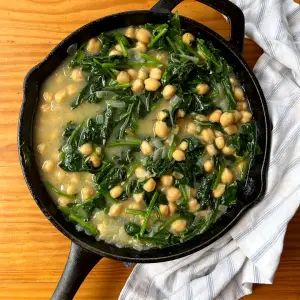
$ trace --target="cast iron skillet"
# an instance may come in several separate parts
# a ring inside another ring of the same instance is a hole
[[[205,26],[188,18],[181,17],[182,27],[196,36],[199,32],[201,37],[212,42],[215,47],[219,49],[237,74],[246,93],[248,101],[258,128],[258,143],[264,154],[257,157],[253,166],[249,172],[245,188],[239,194],[237,204],[228,209],[227,213],[221,217],[211,229],[204,234],[182,244],[161,249],[153,249],[141,252],[127,248],[118,248],[102,241],[98,242],[93,238],[76,231],[74,225],[66,221],[48,194],[40,178],[33,151],[33,131],[34,119],[39,99],[39,90],[42,83],[57,67],[67,55],[67,48],[74,43],[80,44],[97,35],[102,31],[106,31],[128,26],[149,23],[165,23],[170,16],[171,10],[183,0],[161,0],[149,11],[130,11],[112,15],[99,19],[88,24],[75,31],[65,39],[47,56],[43,62],[36,66],[27,74],[24,84],[24,99],[20,114],[18,137],[19,155],[24,176],[30,191],[41,210],[54,226],[72,241],[69,257],[63,274],[51,299],[71,299],[76,293],[82,282],[93,267],[103,256],[127,262],[136,262],[143,263],[160,262],[179,258],[193,253],[217,240],[234,225],[249,208],[262,199],[265,192],[266,171],[268,160],[270,144],[270,124],[264,96],[255,77],[241,56],[243,50],[244,30],[244,17],[242,11],[236,6],[227,0],[196,0],[212,7],[229,18],[231,26],[231,36],[229,42]]]

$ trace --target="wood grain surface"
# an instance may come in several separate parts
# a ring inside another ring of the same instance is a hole
[[[22,100],[22,92],[23,78],[30,68],[41,61],[56,44],[74,30],[88,22],[106,15],[127,10],[148,9],[154,5],[155,1],[123,0],[0,0],[0,148],[0,186],[1,190],[0,201],[0,299],[49,299],[61,274],[68,255],[70,241],[55,229],[43,215],[36,205],[27,189],[20,169],[17,150],[17,126],[19,111]],[[259,300],[272,299],[293,300],[300,299],[300,214],[299,211],[289,225],[282,257],[273,286],[255,286],[253,295],[247,298]],[[131,271],[120,262],[107,259],[103,259],[90,274],[78,292],[76,299],[117,299],[124,284]],[[229,34],[229,26],[220,14],[201,4],[187,0],[178,6],[178,11],[182,14],[203,23],[226,38]],[[252,68],[262,52],[253,41],[245,40],[245,58]]]

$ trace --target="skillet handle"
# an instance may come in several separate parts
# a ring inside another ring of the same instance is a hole
[[[244,42],[245,22],[244,15],[240,8],[228,0],[195,0],[209,6],[218,11],[227,17],[229,21],[230,25],[230,37],[229,41],[240,54],[244,53],[243,52]],[[172,9],[176,7],[180,3],[184,0],[161,0],[151,8],[151,11],[167,13],[171,13]]]
[[[52,296],[50,300],[69,300],[73,299],[77,291],[84,280],[89,273],[102,257],[96,254],[87,251],[76,244],[72,241],[69,255],[64,271]]]

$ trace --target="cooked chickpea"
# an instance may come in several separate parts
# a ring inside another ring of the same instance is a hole
[[[169,209],[168,205],[161,205],[163,204],[159,205],[159,210],[162,216],[167,216],[169,213]]]
[[[174,181],[173,177],[170,175],[164,175],[160,178],[161,184],[165,187],[171,187]]]
[[[101,147],[97,147],[96,146],[95,151],[98,156],[101,156],[103,151]]]
[[[46,102],[50,102],[54,100],[54,96],[52,92],[44,92],[43,94],[43,98]]]
[[[240,122],[243,123],[248,123],[252,118],[252,114],[250,112],[246,111],[241,111],[242,118],[241,118]]]
[[[204,115],[199,114],[199,115],[196,116],[196,120],[203,122],[204,121],[208,121],[208,117]]]
[[[193,213],[194,212],[195,212],[200,209],[200,205],[197,200],[198,199],[192,198],[191,198],[188,203],[188,208],[189,212]]]
[[[218,184],[216,188],[216,189],[213,190],[213,195],[215,198],[219,198],[220,197],[224,194],[226,185],[224,184]]]
[[[96,54],[99,53],[101,46],[101,45],[100,41],[96,38],[93,38],[89,40],[87,47],[87,51],[92,54]]]
[[[217,150],[215,149],[214,145],[210,144],[206,146],[206,150],[209,156],[213,156],[217,154]]]
[[[224,131],[229,135],[233,135],[237,133],[238,129],[236,125],[231,125],[224,127]]]
[[[57,91],[55,95],[55,101],[58,103],[60,103],[64,101],[65,100],[66,100],[67,95],[67,91],[66,89],[62,89],[58,91]]]
[[[43,154],[44,153],[46,149],[46,145],[45,144],[41,144],[37,146],[37,151],[41,154]]]
[[[216,137],[224,137],[224,134],[221,132],[217,130],[214,130],[214,133]]]
[[[176,91],[176,86],[168,85],[166,85],[163,90],[162,93],[163,97],[165,100],[169,100],[175,95]]]
[[[147,45],[141,42],[137,42],[136,45],[136,51],[143,53],[147,51]]]
[[[96,168],[100,167],[101,163],[101,159],[98,155],[94,154],[92,154],[89,158],[89,160],[94,168]]]
[[[205,142],[210,144],[213,143],[213,142],[215,138],[214,131],[210,128],[206,128],[201,131],[200,138]]]
[[[63,197],[59,197],[57,201],[58,201],[59,206],[66,207],[71,201],[71,199],[61,196]]]
[[[204,95],[208,93],[210,89],[208,85],[209,84],[203,83],[201,83],[197,85],[196,88],[198,94],[200,95]]]
[[[147,171],[142,167],[137,167],[135,170],[135,176],[139,179],[144,179],[148,177],[149,175]]]
[[[233,90],[236,84],[236,80],[232,77],[229,78],[231,85],[231,86]]]
[[[147,29],[143,28],[136,30],[136,39],[140,42],[145,43],[143,44],[148,44],[150,41],[152,37],[151,33]]]
[[[122,46],[121,48],[120,44],[116,44],[115,47],[115,49],[121,53],[123,53]]]
[[[138,71],[134,69],[128,69],[127,72],[129,75],[131,80],[134,80],[138,78]]]
[[[186,114],[184,110],[180,109],[179,108],[176,114],[176,118],[184,118]]]
[[[108,211],[108,215],[112,217],[119,216],[121,213],[123,209],[123,204],[119,203],[117,204],[113,204],[110,208],[109,213]]]
[[[141,203],[144,199],[143,193],[137,193],[133,194],[133,196],[134,200],[138,203]]]
[[[195,123],[191,122],[187,125],[187,129],[186,130],[188,134],[192,135],[196,134],[197,130],[197,127]]]
[[[214,166],[214,164],[212,160],[208,160],[204,162],[204,170],[209,173],[210,172],[213,170]]]
[[[244,101],[244,93],[242,89],[237,87],[234,89],[234,96],[235,100],[240,101]]]
[[[157,116],[157,120],[161,121],[165,119],[168,115],[168,113],[164,111],[159,111],[161,112],[158,112]]]
[[[74,69],[71,74],[71,79],[72,79],[76,82],[80,82],[84,80],[84,76],[83,72],[79,69]]]
[[[190,45],[195,39],[194,35],[190,33],[185,33],[182,37],[183,42],[187,45]]]
[[[121,56],[122,54],[122,52],[117,51],[119,50],[113,49],[109,52],[109,56]]]
[[[214,123],[220,122],[220,118],[222,114],[222,111],[220,110],[215,110],[209,117],[209,121],[210,121]]]
[[[131,27],[128,27],[125,32],[125,34],[128,38],[133,39],[135,39],[136,32],[135,28]]]
[[[143,189],[148,192],[152,192],[155,188],[156,187],[156,183],[154,179],[153,178],[149,178],[151,179],[148,179],[146,183],[143,185]]]
[[[237,102],[236,105],[236,110],[239,111],[246,111],[248,106],[247,107],[247,103],[244,101],[240,101],[242,102]]]
[[[225,112],[221,115],[220,120],[220,122],[223,127],[229,126],[230,125],[234,123],[234,114],[229,112]]]
[[[84,143],[86,144],[81,145],[79,149],[79,152],[84,155],[90,155],[93,151],[93,149],[92,144],[88,143]]]
[[[177,204],[173,202],[170,202],[168,203],[169,211],[170,216],[174,215],[174,214],[177,210]]]
[[[43,163],[42,168],[43,171],[48,173],[53,171],[53,170],[55,166],[54,162],[51,160],[47,160]]]
[[[179,232],[183,230],[186,226],[187,225],[187,221],[183,219],[181,219],[174,221],[171,225],[171,230],[175,232]]]
[[[132,86],[131,88],[134,93],[138,93],[143,91],[145,87],[144,84],[144,83],[141,79],[137,79],[133,81]]]
[[[221,182],[225,184],[229,184],[233,182],[234,176],[233,177],[233,172],[227,168],[225,168],[222,173],[221,176]]]
[[[242,116],[241,112],[240,112],[236,110],[235,110],[233,114],[234,116],[234,122],[237,123],[241,120]]]
[[[56,173],[56,177],[60,180],[62,180],[66,177],[67,173],[64,171],[61,170]]]
[[[180,143],[179,148],[180,150],[185,151],[188,149],[188,142],[186,141],[184,141]]]
[[[224,137],[217,137],[215,140],[215,144],[218,149],[223,149],[225,146],[225,141]]]
[[[184,161],[185,159],[185,155],[184,151],[183,151],[179,149],[178,149],[174,151],[172,156],[175,161]]]
[[[235,153],[235,149],[227,146],[225,146],[222,150],[222,152],[226,155],[231,155]]]
[[[71,96],[77,93],[78,92],[78,88],[77,85],[73,84],[69,84],[66,89],[67,91],[68,96]]]
[[[157,137],[166,138],[168,136],[169,132],[169,128],[168,128],[166,123],[162,121],[156,121],[154,125],[154,129],[155,135],[159,136]]]
[[[144,81],[145,80],[148,78],[148,72],[144,69],[140,69],[138,72],[138,78]]]
[[[236,171],[239,172],[243,172],[244,168],[246,165],[246,161],[241,161],[236,167]]]
[[[161,85],[161,84],[158,80],[151,78],[149,78],[144,81],[145,87],[146,90],[149,91],[156,91]]]
[[[178,188],[174,187],[170,187],[166,192],[166,196],[168,201],[170,202],[174,202],[178,201],[181,197],[181,192]]]
[[[98,224],[97,226],[97,230],[102,234],[104,233],[105,229],[105,225],[101,223],[102,224]]]
[[[70,195],[74,195],[76,192],[76,187],[73,185],[69,184],[66,189],[66,193]]]
[[[70,182],[77,185],[80,183],[80,176],[78,174],[74,173],[73,173],[70,178]]]
[[[153,148],[150,144],[149,142],[145,141],[144,140],[141,144],[140,148],[142,153],[147,156],[150,156],[153,152]]]
[[[130,82],[130,75],[125,71],[121,71],[118,75],[116,81],[117,79],[117,81],[119,84],[128,83]]]
[[[86,200],[93,196],[95,193],[94,189],[93,189],[90,187],[86,187],[82,189],[81,192],[81,196],[82,200]]]
[[[162,78],[162,70],[161,70],[158,68],[152,68],[150,71],[149,77],[154,79],[159,80]]]
[[[117,198],[120,197],[124,190],[122,186],[118,185],[114,187],[110,190],[110,194],[113,198]]]
[[[138,209],[138,210],[142,208],[142,203],[141,203],[133,202],[135,203],[131,203],[128,207],[128,208],[133,209]]]

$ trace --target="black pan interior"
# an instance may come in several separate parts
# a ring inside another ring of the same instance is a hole
[[[200,33],[201,37],[212,42],[215,47],[222,51],[223,55],[234,69],[244,88],[258,128],[258,142],[263,154],[256,158],[255,163],[249,173],[246,187],[239,195],[237,204],[231,207],[216,223],[209,231],[182,244],[162,249],[154,249],[140,252],[129,248],[118,248],[102,241],[98,242],[91,237],[76,231],[74,225],[66,221],[48,194],[39,176],[39,172],[35,161],[33,147],[33,127],[35,114],[39,99],[39,87],[43,82],[57,67],[67,55],[66,50],[73,43],[81,44],[90,38],[102,32],[128,26],[149,23],[165,23],[168,19],[170,14],[147,11],[132,11],[109,16],[95,21],[74,32],[57,46],[42,63],[31,70],[26,77],[24,85],[24,100],[20,115],[18,139],[21,164],[27,184],[35,200],[47,218],[64,234],[73,241],[84,248],[100,255],[129,262],[156,262],[174,259],[190,254],[208,245],[217,239],[232,227],[247,209],[262,199],[265,189],[266,166],[268,161],[270,137],[270,125],[264,97],[258,82],[242,58],[227,41],[206,27],[188,18],[181,17],[182,27],[195,34]]]

